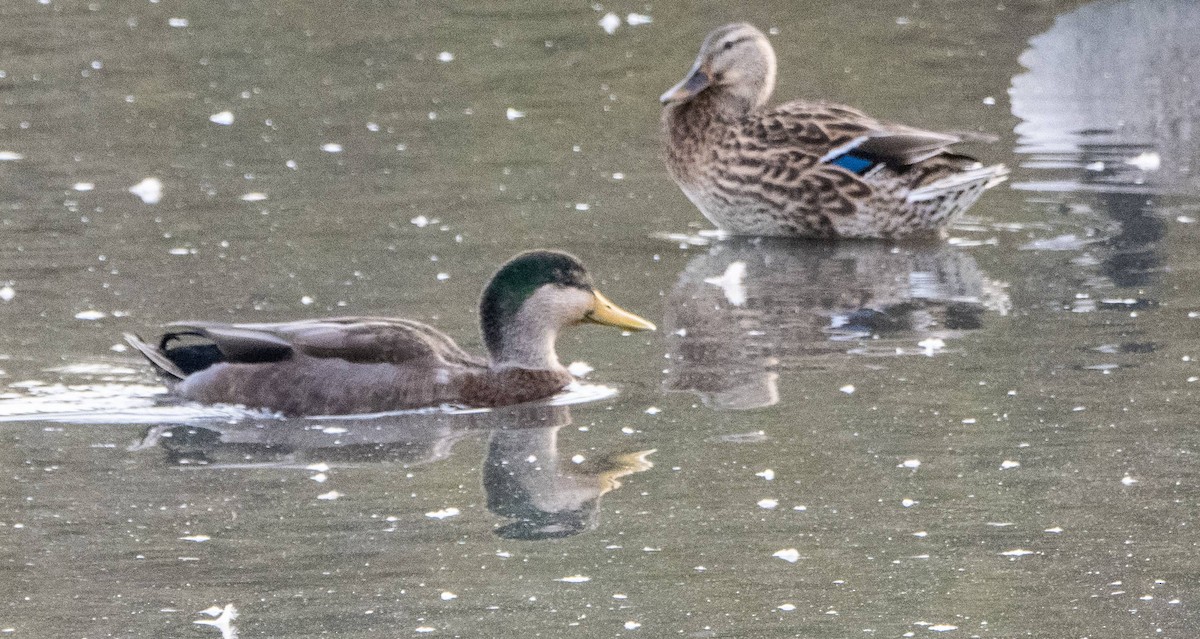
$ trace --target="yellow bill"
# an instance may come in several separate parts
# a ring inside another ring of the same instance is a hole
[[[621,308],[612,302],[598,291],[593,290],[595,301],[595,308],[585,316],[585,320],[593,323],[621,328],[634,331],[656,330],[656,326],[647,320]]]

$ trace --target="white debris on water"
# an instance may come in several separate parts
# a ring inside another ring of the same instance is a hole
[[[936,624],[928,626],[928,630],[935,632],[946,632],[956,630],[958,629],[958,627],[950,624]]]
[[[1126,486],[1131,486],[1134,484],[1138,483],[1138,480],[1128,475],[1126,475],[1121,479],[1121,483]]]
[[[1063,528],[1059,526],[1048,528],[1043,531],[1044,532],[1054,534],[1058,534],[1064,532]]]
[[[760,508],[767,509],[775,509],[779,504],[778,500],[769,498],[765,498],[758,501],[757,504]]]
[[[793,604],[788,603],[777,606],[777,609],[786,612],[790,612],[796,610],[796,606]]]
[[[652,406],[645,409],[645,413],[650,415],[654,415],[658,414],[662,412],[658,407]]]
[[[908,459],[903,461],[898,467],[910,468],[914,470],[918,469],[921,465],[921,460],[913,458],[915,459]]]
[[[581,454],[577,454],[571,457],[571,461],[576,464],[580,464],[586,461],[586,457]]]
[[[926,538],[929,534],[925,531],[918,531],[911,534],[914,536],[920,538]]]
[[[605,32],[611,35],[617,30],[621,23],[620,17],[616,14],[611,12],[606,14],[600,19],[598,23]]]
[[[1012,557],[1019,557],[1034,554],[1034,551],[1023,549],[1015,549],[1006,551],[999,553],[1001,556]]]
[[[342,144],[331,142],[324,144],[320,147],[322,151],[333,154],[340,153],[345,149]]]
[[[443,51],[438,54],[437,58],[440,62],[447,63],[453,61],[455,58],[454,54],[448,51]]]
[[[923,354],[929,357],[933,357],[937,352],[945,349],[946,345],[945,341],[939,338],[928,338],[918,342],[918,346],[923,349]]]
[[[328,476],[324,473],[318,473],[309,477],[309,479],[314,481],[318,483],[323,483],[328,480]]]
[[[516,109],[512,107],[508,107],[506,110],[506,117],[509,121],[513,121],[517,119],[525,117],[525,112]]]
[[[584,377],[595,369],[587,363],[582,361],[575,361],[567,366],[567,370],[576,377]]]
[[[642,624],[636,621],[631,620],[624,623],[624,628],[627,630],[635,630],[640,628]]]
[[[1134,157],[1126,160],[1125,163],[1135,167],[1143,171],[1157,171],[1161,165],[1161,156],[1156,152],[1144,152]]]
[[[747,300],[747,295],[744,283],[747,267],[744,261],[735,261],[728,266],[722,275],[706,278],[704,282],[721,288],[727,301],[734,306],[742,306]]]
[[[311,464],[305,467],[306,470],[310,470],[318,472],[325,472],[330,470],[330,466],[325,463],[322,462],[318,463]]]
[[[905,498],[901,500],[901,505],[906,508],[910,508],[920,503],[910,498]]]
[[[459,509],[454,507],[449,507],[441,510],[425,513],[426,517],[439,520],[457,516],[462,512]]]
[[[440,595],[440,599],[444,601],[450,601],[458,598],[458,595],[452,592],[448,591],[443,591]]]
[[[583,583],[588,582],[592,579],[587,576],[578,574],[569,576],[555,579],[555,581],[566,583]]]
[[[211,538],[209,535],[191,535],[178,538],[181,540],[199,543],[205,542],[210,540]]]
[[[72,187],[72,189],[78,192],[87,192],[92,190],[95,188],[95,184],[91,182],[76,182]]]
[[[1005,460],[1001,462],[1000,468],[1005,470],[1020,467],[1021,465],[1019,461],[1011,460]]]
[[[107,314],[101,311],[93,310],[89,310],[76,313],[73,318],[88,321],[95,321],[107,317]]]
[[[20,153],[11,151],[0,151],[0,161],[18,161],[24,159],[24,155]]]
[[[244,194],[239,198],[243,201],[252,202],[262,201],[268,199],[268,197],[265,193],[259,192],[252,192]]]
[[[329,501],[336,500],[344,495],[338,491],[334,490],[317,496],[317,499],[321,500],[325,500]]]
[[[590,204],[586,203],[576,203],[573,208],[577,211],[587,211],[591,208]]]
[[[800,555],[797,549],[793,548],[776,551],[772,556],[781,559],[790,563],[795,563],[800,559]]]
[[[186,18],[173,17],[168,19],[168,25],[173,28],[185,28],[189,26],[189,20]]]
[[[450,275],[444,272],[438,272],[435,277],[439,281],[445,281],[449,279]]]
[[[6,285],[0,288],[0,301],[6,302],[10,301],[15,297],[16,293],[14,288],[10,285]]]
[[[209,116],[209,121],[215,124],[226,126],[232,125],[235,120],[234,114],[230,111],[226,110]]]
[[[194,620],[192,624],[210,626],[217,628],[221,633],[222,639],[237,639],[238,635],[238,631],[232,622],[240,616],[237,608],[231,603],[221,607],[213,606],[200,612],[200,614],[204,614],[215,618]]]
[[[853,394],[856,390],[855,386],[848,384],[838,389],[839,391],[849,395],[849,394]]]
[[[634,13],[629,13],[626,17],[626,23],[630,26],[638,26],[652,23],[653,19],[652,16]]]
[[[754,474],[768,481],[772,481],[775,477],[775,472],[771,469],[766,469]]]
[[[315,300],[311,296],[305,295],[301,297],[300,301],[302,305],[312,305]]]
[[[128,188],[128,192],[139,198],[146,204],[156,204],[161,201],[163,190],[163,183],[158,178],[152,177],[147,177],[138,183]]]

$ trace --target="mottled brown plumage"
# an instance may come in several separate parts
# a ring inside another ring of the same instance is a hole
[[[977,200],[982,191],[1001,182],[1008,171],[1001,165],[985,167],[972,158],[949,152],[948,147],[964,140],[961,136],[884,123],[850,107],[818,102],[795,101],[774,107],[765,107],[775,84],[775,54],[766,36],[749,24],[731,24],[710,33],[688,77],[663,95],[668,169],[687,197],[718,227],[734,234],[816,237],[879,238],[934,233]]]
[[[587,321],[634,330],[654,329],[652,324],[615,306],[591,286],[591,279],[576,259],[563,253],[536,250],[516,257],[495,273],[481,299],[481,324],[490,355],[487,359],[468,354],[438,330],[413,320],[373,317],[345,317],[270,324],[232,324],[196,322],[173,323],[154,346],[129,333],[125,338],[154,364],[178,396],[203,403],[232,403],[294,415],[323,415],[369,413],[448,404],[489,407],[520,403],[552,396],[574,379],[554,354],[554,342],[561,328]]]

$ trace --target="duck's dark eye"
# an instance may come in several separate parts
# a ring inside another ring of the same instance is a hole
[[[730,50],[733,46],[733,42],[731,41],[727,41],[726,43],[725,41],[723,48],[726,50]]]

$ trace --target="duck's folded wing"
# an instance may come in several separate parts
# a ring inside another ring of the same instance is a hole
[[[324,358],[334,358],[356,363],[382,363],[401,364],[431,357],[451,363],[477,366],[481,361],[462,350],[450,338],[428,326],[415,321],[384,318],[335,318],[274,324],[223,324],[190,322],[172,325],[176,333],[197,335],[211,340],[230,362],[258,362],[285,359],[297,353]]]

